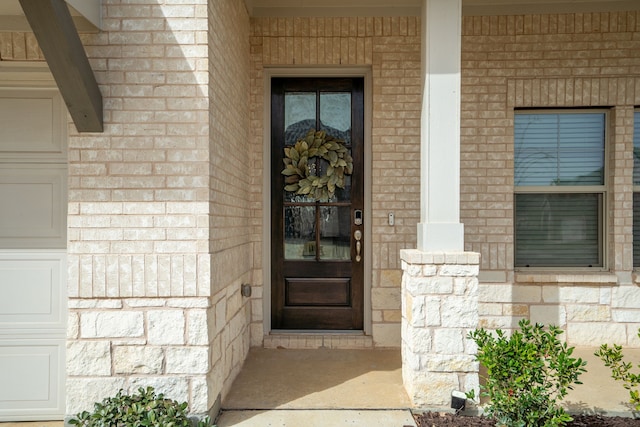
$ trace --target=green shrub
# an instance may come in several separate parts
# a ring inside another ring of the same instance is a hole
[[[100,403],[95,403],[93,414],[86,411],[80,413],[68,423],[82,427],[136,427],[140,426],[159,427],[192,427],[192,423],[187,416],[187,403],[179,403],[173,400],[165,398],[163,394],[156,394],[152,387],[138,389],[138,394],[128,395],[121,390],[113,397],[106,398]],[[207,427],[210,421],[206,416],[205,419],[198,422],[196,427]]]
[[[632,365],[630,362],[624,362],[624,358],[621,346],[615,344],[611,347],[604,343],[595,354],[598,357],[603,361],[605,365],[611,369],[612,373],[612,377],[616,380],[622,381],[624,388],[628,390],[630,395],[630,403],[634,405],[636,411],[640,411],[640,392],[637,387],[640,386],[640,373],[631,373]],[[640,337],[640,328],[637,335]],[[640,368],[640,363],[637,367]]]
[[[482,395],[490,398],[486,408],[487,415],[496,419],[498,424],[510,427],[555,426],[562,426],[572,419],[559,404],[573,384],[580,384],[578,377],[585,369],[586,362],[579,358],[571,358],[573,349],[560,342],[558,336],[562,334],[562,330],[552,325],[546,331],[541,323],[533,325],[527,320],[520,320],[519,327],[509,338],[502,330],[497,330],[495,336],[481,328],[469,333],[468,338],[474,340],[478,347],[476,358],[487,370],[486,384],[481,386]],[[476,395],[472,392],[467,394],[468,398],[474,399]]]

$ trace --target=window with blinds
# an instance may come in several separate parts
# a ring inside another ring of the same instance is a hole
[[[605,188],[605,145],[606,111],[530,112],[516,112],[514,120],[514,141],[515,267],[604,267],[603,235]]]
[[[635,110],[634,115],[633,152],[634,165],[633,178],[634,191],[633,196],[633,267],[640,267],[640,110]]]

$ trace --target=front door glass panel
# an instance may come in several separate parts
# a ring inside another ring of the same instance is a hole
[[[314,92],[289,92],[285,94],[285,104],[284,108],[285,114],[285,143],[288,145],[294,145],[296,141],[304,137],[310,129],[316,129],[317,94]]]
[[[320,117],[321,129],[343,141],[349,145],[351,141],[351,94],[347,92],[320,92]]]
[[[316,259],[316,206],[293,206],[288,206],[284,208],[284,245],[285,259],[293,260]]]
[[[350,198],[351,176],[345,175],[345,188],[336,188],[335,193],[327,201],[319,201],[311,197],[284,191],[284,252],[286,260],[323,260],[350,261]],[[284,93],[284,115],[285,147],[291,147],[304,138],[310,130],[320,129],[339,140],[347,148],[351,148],[351,92],[327,92],[323,91],[309,92],[292,91]],[[311,157],[306,167],[310,175],[325,176],[330,163],[320,156]]]
[[[349,261],[351,258],[350,250],[351,246],[350,237],[351,223],[350,208],[342,206],[322,206],[320,209],[320,246],[319,259],[324,260],[336,260]]]

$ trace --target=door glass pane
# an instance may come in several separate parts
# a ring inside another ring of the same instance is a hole
[[[314,260],[316,256],[316,247],[315,216],[316,208],[313,206],[290,206],[284,208],[284,235],[285,259],[310,259]]]
[[[321,129],[326,131],[330,135],[345,142],[348,146],[351,142],[351,94],[347,92],[345,93],[327,93],[320,93],[320,115]]]
[[[320,209],[320,242],[321,248],[320,255],[320,259],[325,260],[350,260],[350,232],[351,228],[350,211],[350,207],[322,206]]]
[[[601,225],[599,221],[602,204],[602,194],[594,193],[574,193],[565,194],[555,193],[545,194],[529,193],[515,195],[516,238],[515,247],[515,265],[522,267],[547,267],[560,266],[589,267],[602,266],[600,235]]]
[[[342,189],[339,185],[333,186],[334,191],[334,195],[327,201],[332,202],[344,202],[350,200],[351,180],[351,175],[346,174],[342,170],[344,179],[343,182],[344,184]],[[319,173],[318,177],[319,176],[325,176],[327,173],[327,168],[330,164],[326,160],[319,158],[315,158],[316,162],[311,171],[315,173]],[[351,153],[350,149],[348,153]]]
[[[316,130],[316,92],[289,92],[285,94],[285,119],[284,127],[285,131],[285,145],[292,145],[296,142],[304,137],[310,129]]]

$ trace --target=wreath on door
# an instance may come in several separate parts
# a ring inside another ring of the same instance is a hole
[[[283,161],[285,166],[281,173],[285,176],[285,191],[300,195],[305,195],[316,200],[326,201],[334,196],[336,188],[345,188],[345,176],[353,173],[353,160],[343,141],[329,135],[324,131],[318,131],[311,129],[304,138],[300,139],[292,146],[285,148]],[[327,160],[328,164],[323,174],[319,176],[313,174],[309,164],[317,157]]]

